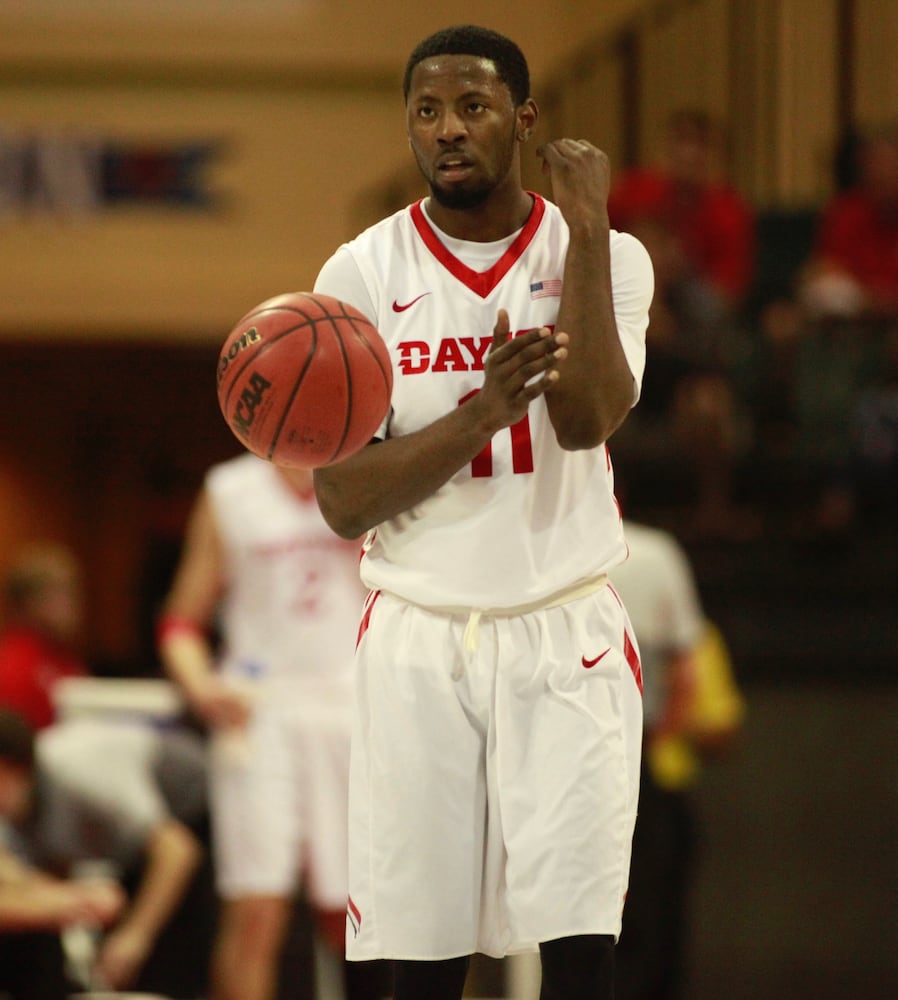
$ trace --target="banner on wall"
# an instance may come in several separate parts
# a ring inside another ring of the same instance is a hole
[[[203,140],[169,143],[140,141],[136,142],[48,134],[24,136],[0,131],[0,219],[20,218],[32,214],[71,214],[98,213],[121,206],[169,207],[190,210],[212,210],[221,203],[222,196],[210,183],[210,168],[222,157],[224,145],[221,141]]]

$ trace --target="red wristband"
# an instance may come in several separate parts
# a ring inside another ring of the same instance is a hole
[[[203,637],[205,633],[201,625],[194,620],[185,616],[171,613],[164,613],[158,618],[156,626],[156,642],[161,645],[165,641],[175,635],[191,635],[197,637]]]

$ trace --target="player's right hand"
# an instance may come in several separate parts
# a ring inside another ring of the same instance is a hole
[[[511,338],[507,311],[500,308],[494,329],[492,342],[485,363],[485,382],[477,397],[478,403],[486,408],[488,421],[498,430],[516,423],[525,415],[531,401],[546,392],[558,378],[558,366],[567,356],[568,334],[553,331],[547,327],[531,330]]]
[[[583,224],[590,228],[600,221],[602,228],[607,228],[607,204],[610,186],[610,166],[608,156],[587,140],[576,140],[565,138],[545,143],[536,150],[542,161],[542,172],[551,178],[553,197],[573,234]]]
[[[109,878],[91,878],[83,880],[78,880],[73,887],[78,897],[78,901],[82,911],[81,919],[104,926],[111,924],[120,915],[127,901],[126,893],[118,882]]]
[[[206,724],[215,729],[242,729],[247,725],[252,709],[251,701],[247,695],[225,683],[218,675],[211,675],[200,688],[190,692],[189,699],[195,711]]]

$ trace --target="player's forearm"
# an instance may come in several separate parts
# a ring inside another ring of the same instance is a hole
[[[315,470],[315,487],[319,506],[330,527],[343,538],[354,539],[381,523],[412,508],[432,495],[482,450],[496,431],[477,405],[476,397],[421,431],[367,446],[351,458],[337,465]]]
[[[0,931],[22,931],[60,928],[70,920],[75,907],[74,895],[60,882],[42,877],[20,879],[0,886]]]
[[[5,847],[0,847],[0,886],[16,886],[34,879],[50,878],[45,876],[37,870],[23,863],[18,857]]]
[[[199,626],[188,627],[174,627],[166,629],[164,625],[160,627],[157,646],[161,662],[166,673],[180,688],[191,702],[193,701],[214,673],[214,661],[210,644],[204,633]]]
[[[3,864],[0,879],[0,931],[57,930],[75,922],[99,920],[102,924],[113,918],[120,908],[122,897],[119,887],[113,883],[90,883],[62,880],[36,869],[20,865],[13,869]]]
[[[128,911],[121,922],[121,927],[138,933],[149,942],[153,942],[179,905],[202,858],[202,848],[196,837],[182,824],[175,820],[168,820],[153,833],[148,847],[144,874]]]
[[[633,380],[617,330],[612,293],[609,236],[608,224],[601,219],[572,232],[565,265],[562,297],[556,329],[570,334],[568,359],[559,369],[560,379],[546,394],[548,411],[560,446],[569,450],[592,448],[606,441],[626,417],[634,398]]]

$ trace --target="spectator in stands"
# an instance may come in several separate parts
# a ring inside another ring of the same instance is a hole
[[[632,443],[634,456],[647,448],[660,457],[687,458],[693,479],[695,515],[692,528],[701,533],[743,534],[754,526],[735,506],[732,491],[733,467],[750,442],[750,425],[733,376],[742,348],[742,310],[753,278],[755,254],[755,212],[725,178],[723,128],[705,111],[685,109],[675,112],[667,122],[664,163],[655,168],[639,167],[622,174],[615,183],[608,202],[612,226],[636,234],[649,249],[655,269],[656,289],[647,341],[648,359],[640,408],[617,442],[626,450],[630,434],[640,434]]]
[[[860,472],[869,485],[881,472],[883,433],[892,433],[894,385],[892,343],[898,329],[898,124],[859,134],[851,147],[856,165],[852,183],[838,188],[821,212],[814,245],[799,277],[797,298],[799,313],[793,329],[791,403],[796,432],[795,462],[801,484],[810,491],[811,517],[805,513],[803,525],[828,537],[850,530],[856,521]],[[876,457],[857,431],[860,426],[877,433]]]
[[[76,875],[79,865],[101,863],[117,876],[130,897],[119,918],[103,936],[83,987],[118,989],[133,985],[163,991],[171,997],[193,997],[204,990],[207,955],[192,955],[193,970],[154,968],[151,982],[144,975],[168,928],[187,897],[202,860],[203,848],[198,832],[205,810],[205,753],[201,739],[186,731],[157,728],[143,722],[85,718],[46,726],[37,734],[19,714],[0,708],[0,820],[5,821],[0,834],[30,872],[47,871],[66,877]],[[185,974],[191,982],[181,987]]]
[[[123,895],[117,883],[99,878],[91,880],[59,879],[19,862],[12,853],[0,848],[0,992],[13,1000],[67,1000],[74,985],[67,972],[62,935],[76,927],[105,927],[115,919],[122,906]]]
[[[56,715],[52,692],[56,682],[66,677],[87,675],[88,671],[78,651],[82,621],[82,590],[79,566],[73,553],[64,546],[47,543],[27,545],[15,554],[3,578],[4,625],[0,638],[0,705],[18,711],[37,729],[49,725]]]
[[[801,299],[812,316],[858,316],[898,318],[898,125],[870,132],[856,144],[857,178],[854,184],[838,192],[823,209],[815,245],[802,281]]]

